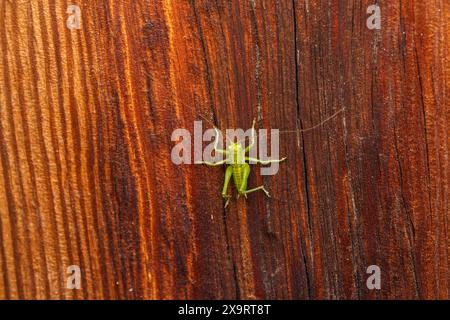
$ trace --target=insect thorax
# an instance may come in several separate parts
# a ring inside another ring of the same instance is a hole
[[[245,162],[245,149],[238,143],[232,143],[228,148],[228,160],[230,164],[244,164]]]

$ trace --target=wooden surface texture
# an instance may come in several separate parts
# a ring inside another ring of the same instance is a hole
[[[450,2],[446,0],[426,1],[198,0],[76,0],[81,10],[81,29],[66,27],[68,0],[0,0],[0,299],[263,299],[448,299],[450,294],[449,182],[450,82]],[[255,116],[258,128],[298,129],[312,127],[342,108],[346,110],[313,131],[280,134],[280,156],[288,156],[275,176],[261,176],[255,165],[249,178],[249,186],[264,184],[274,197],[267,200],[262,192],[232,201],[226,210],[220,194],[225,169],[194,165],[174,165],[171,160],[171,132],[177,128],[193,129],[193,121],[205,116],[221,128],[249,128]],[[81,266],[81,290],[66,289],[67,266]],[[366,285],[368,265],[381,267],[381,290],[369,290]],[[367,29],[368,5],[377,4],[381,7],[381,30]]]

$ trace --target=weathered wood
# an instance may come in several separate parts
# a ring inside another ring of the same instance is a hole
[[[78,0],[81,11],[81,30],[66,28],[68,1],[56,0],[8,1],[0,0],[0,298],[54,299],[261,298],[310,299],[449,298],[449,163],[450,3],[446,1],[382,1],[382,30],[368,30],[366,9],[372,1],[283,1],[135,0],[131,1]],[[248,185],[266,184],[274,198],[266,199],[262,193],[232,201],[225,211],[220,193],[225,170],[192,165],[175,166],[171,161],[171,132],[177,128],[193,129],[193,123],[201,115],[214,119],[220,128],[248,128],[255,116],[259,127],[293,130],[314,126],[344,106],[345,111],[318,128],[301,134],[282,133],[280,155],[289,157],[276,176],[262,176],[254,169]],[[382,290],[366,289],[367,266],[379,265],[382,272]],[[80,265],[82,273],[81,290],[66,289],[67,266]]]

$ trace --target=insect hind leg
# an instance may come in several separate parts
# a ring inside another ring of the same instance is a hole
[[[226,170],[223,188],[221,193],[222,197],[226,200],[225,205],[224,207],[226,208],[228,206],[231,196],[227,194],[228,184],[229,186],[230,179],[233,173],[232,167],[230,166],[228,166]]]
[[[270,198],[271,197],[267,189],[262,185],[260,186],[252,189],[246,190],[240,190],[240,192],[239,193],[244,195],[245,196],[250,193],[261,190],[266,194],[266,196]]]
[[[246,163],[243,167],[243,176],[241,184],[238,191],[239,195],[243,195],[247,198],[247,194],[260,190],[261,190],[265,193],[267,197],[270,197],[270,195],[263,185],[260,186],[252,189],[247,190],[247,183],[248,177],[250,173],[250,166]]]

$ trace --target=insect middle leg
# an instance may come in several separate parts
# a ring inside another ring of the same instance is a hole
[[[278,163],[283,161],[286,160],[286,157],[285,157],[281,159],[263,160],[255,158],[249,157],[245,157],[245,160],[261,164],[266,165],[264,164],[274,163]]]
[[[204,164],[210,166],[217,166],[225,164],[227,160],[225,160],[227,159],[216,162],[212,162],[204,161],[197,162],[194,164]]]

